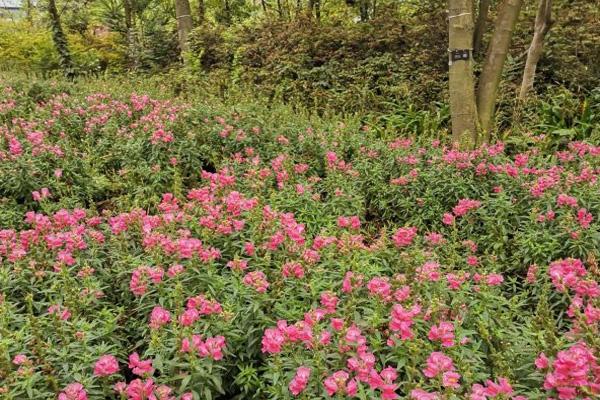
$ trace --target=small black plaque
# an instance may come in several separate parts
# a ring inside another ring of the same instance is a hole
[[[471,50],[469,49],[453,49],[455,50],[450,50],[450,58],[451,62],[453,62],[463,60],[465,61],[470,59]]]

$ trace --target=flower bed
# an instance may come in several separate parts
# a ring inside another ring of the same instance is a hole
[[[84,96],[57,95],[42,104],[34,104],[22,93],[7,88],[0,109],[0,194],[4,196],[0,237],[0,391],[5,398],[122,399],[298,398],[425,399],[591,399],[600,396],[599,334],[600,290],[598,283],[600,146],[573,142],[558,153],[545,153],[543,145],[509,156],[501,143],[464,153],[436,141],[386,140],[373,131],[340,124],[326,129],[295,125],[285,129],[260,125],[254,115],[229,114],[132,95],[125,99],[103,94]]]

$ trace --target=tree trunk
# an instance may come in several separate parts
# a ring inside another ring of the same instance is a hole
[[[130,29],[132,29],[133,23],[133,8],[131,2],[131,0],[123,0],[123,4],[125,20],[126,31],[129,32]]]
[[[124,10],[126,34],[127,46],[127,56],[128,62],[130,67],[137,68],[138,65],[137,48],[134,29],[133,16],[133,7],[132,0],[123,0],[123,4]]]
[[[498,87],[501,79],[503,69],[508,52],[514,28],[520,12],[523,0],[504,0],[500,6],[495,24],[494,32],[490,42],[480,78],[478,88],[477,105],[481,128],[485,135],[485,140],[488,140],[490,131],[493,125],[495,105]]]
[[[367,22],[369,18],[368,1],[369,0],[361,0],[359,1],[360,21],[363,22]]]
[[[69,78],[74,77],[75,73],[74,65],[73,63],[66,36],[62,28],[60,17],[57,9],[55,0],[48,0],[48,11],[50,19],[53,41],[59,56],[59,63],[65,75]]]
[[[179,45],[181,53],[185,52],[189,50],[188,38],[189,34],[193,27],[193,23],[191,13],[191,9],[190,5],[189,0],[175,0],[175,7],[177,23],[178,37]]]
[[[26,0],[25,5],[25,9],[26,19],[30,25],[31,25],[33,21],[32,12],[32,6],[33,8],[32,1],[30,0]]]
[[[229,0],[224,0],[224,7],[225,21],[227,25],[230,25],[232,20],[231,9],[230,5]]]
[[[277,0],[277,11],[280,19],[284,18],[283,17],[283,12],[282,7],[281,0]]]
[[[473,32],[472,0],[449,0],[449,79],[450,103],[453,141],[464,146],[472,146],[476,143],[477,133],[477,110],[475,102],[475,97],[472,54]],[[452,61],[452,50],[465,50],[467,58],[463,59]]]
[[[204,23],[206,16],[206,9],[205,0],[198,0],[198,21],[199,25],[202,25]]]
[[[474,53],[479,53],[482,44],[483,36],[486,30],[488,17],[491,1],[492,0],[479,0],[479,10],[475,27],[474,40]]]
[[[543,50],[543,45],[545,37],[552,25],[552,19],[551,15],[552,7],[552,0],[540,0],[540,2],[536,17],[533,39],[529,48],[521,86],[519,96],[519,100],[524,100],[533,88],[534,80],[538,61],[540,60]]]
[[[266,0],[261,0],[261,5],[264,13],[266,14],[267,10]]]
[[[317,21],[320,21],[321,17],[321,0],[315,0],[314,3],[315,12],[315,16]]]

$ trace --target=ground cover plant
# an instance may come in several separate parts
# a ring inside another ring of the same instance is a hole
[[[0,389],[1,398],[118,399],[374,399],[594,399],[600,396],[599,184],[600,146],[582,141],[560,142],[550,135],[530,134],[518,145],[499,142],[464,152],[435,137],[399,138],[357,120],[312,124],[300,118],[295,124],[254,114],[116,90],[89,93],[45,83],[43,91],[4,84],[0,104]]]

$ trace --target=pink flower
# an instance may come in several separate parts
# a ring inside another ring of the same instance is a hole
[[[253,256],[255,253],[255,247],[253,243],[249,242],[248,242],[244,244],[244,249],[245,253],[249,256]]]
[[[245,275],[243,279],[243,283],[254,288],[258,293],[265,293],[269,286],[266,276],[262,271],[252,271]]]
[[[391,311],[391,320],[389,324],[389,328],[394,332],[400,332],[400,336],[402,340],[407,340],[413,338],[413,333],[411,328],[414,323],[413,318],[420,313],[421,309],[419,305],[415,304],[412,308],[408,310],[404,308],[401,304],[394,304]]]
[[[356,394],[358,387],[355,379],[351,380],[348,383],[349,375],[346,371],[341,370],[336,372],[335,372],[330,376],[325,379],[323,383],[326,390],[329,396],[332,396],[337,393],[344,394],[349,396],[353,396]]]
[[[282,274],[284,277],[288,277],[292,276],[296,278],[300,279],[304,277],[305,273],[304,269],[300,263],[296,262],[287,262],[289,263],[285,263],[282,267]]]
[[[367,287],[371,295],[379,296],[385,299],[390,297],[391,293],[391,285],[387,277],[376,277],[367,282]]]
[[[503,276],[500,274],[490,274],[486,276],[486,283],[490,286],[497,286],[501,284],[504,280]]]
[[[346,293],[350,293],[355,289],[360,287],[362,284],[362,279],[363,279],[362,275],[356,274],[352,271],[348,271],[345,275],[342,284],[342,292]]]
[[[84,389],[83,385],[78,382],[74,382],[67,385],[63,391],[58,396],[58,400],[86,400],[88,399],[86,390]]]
[[[410,392],[411,399],[416,400],[439,400],[440,398],[438,393],[436,392],[433,393],[427,392],[421,389],[415,389]]]
[[[229,261],[227,264],[228,267],[235,271],[243,271],[247,269],[248,267],[248,261],[246,260],[241,260],[237,259],[235,260]]]
[[[461,387],[459,381],[461,377],[461,375],[453,371],[448,371],[443,373],[442,380],[442,384],[444,387],[448,387],[453,389],[457,389]]]
[[[537,369],[545,369],[549,367],[549,361],[545,354],[543,352],[536,358],[535,363],[535,365]]]
[[[397,386],[394,382],[397,378],[397,373],[395,368],[391,367],[387,367],[381,371],[380,376],[383,381],[379,386],[379,390],[381,391],[381,396],[382,400],[394,400],[399,397],[396,393]]]
[[[170,322],[171,318],[169,311],[159,306],[155,306],[151,312],[150,321],[149,326],[150,324],[151,329],[158,329],[162,326]]]
[[[12,361],[14,365],[22,365],[30,363],[30,362],[26,355],[22,354],[18,354],[17,356],[16,354]]]
[[[425,237],[425,239],[430,245],[434,246],[445,242],[445,240],[442,234],[434,232],[430,232],[432,233],[428,233]]]
[[[453,214],[449,213],[444,213],[443,217],[442,218],[442,223],[446,225],[453,225],[455,222],[455,218]]]
[[[223,355],[222,351],[226,344],[224,336],[208,337],[205,342],[200,344],[199,353],[201,357],[208,357],[213,359],[217,361],[222,359]]]
[[[48,309],[48,313],[57,315],[60,319],[64,321],[68,320],[71,316],[71,312],[67,308],[60,305],[51,305]]]
[[[582,208],[578,210],[577,215],[577,219],[582,229],[588,229],[590,225],[593,219],[593,218],[592,214],[588,212],[585,208]]]
[[[116,358],[112,355],[105,355],[100,357],[94,366],[94,375],[99,376],[108,376],[117,373],[119,370],[118,362]]]
[[[405,227],[403,228],[399,228],[394,234],[392,238],[394,242],[397,247],[405,247],[411,245],[417,233],[417,227]]]
[[[327,291],[329,292],[325,292],[321,293],[320,300],[321,305],[323,306],[328,313],[335,313],[335,312],[339,298],[332,292]]]
[[[441,341],[443,347],[452,347],[454,344],[454,326],[452,323],[444,321],[437,325],[432,326],[429,331],[428,338],[433,341],[437,340]]]
[[[531,264],[528,269],[526,278],[526,282],[532,284],[536,282],[536,275],[538,270],[538,266],[535,264]]]
[[[544,383],[544,389],[549,390],[553,389],[557,391],[559,400],[569,400],[574,399],[579,396],[584,396],[588,393],[600,394],[600,388],[597,383],[597,375],[600,370],[600,366],[596,357],[586,343],[582,342],[578,342],[568,349],[558,353],[552,365],[550,370],[546,375]]]
[[[430,378],[434,378],[440,374],[449,371],[454,371],[455,367],[451,358],[440,352],[432,352],[427,360],[427,366],[423,371],[424,375]]]
[[[307,367],[302,366],[297,369],[294,377],[291,381],[288,387],[290,391],[294,396],[298,396],[306,387],[308,383],[311,373],[311,369]]]
[[[469,212],[471,210],[479,208],[481,204],[481,202],[476,200],[466,199],[460,199],[457,205],[452,210],[454,215],[458,217],[462,216]]]
[[[440,265],[434,261],[426,261],[422,266],[418,267],[416,271],[417,275],[417,280],[420,282],[430,281],[433,282],[440,280],[440,274],[439,269]]]
[[[559,207],[562,206],[576,207],[577,205],[577,198],[576,198],[562,193],[557,196],[557,204]]]
[[[573,288],[580,282],[580,278],[586,275],[587,272],[581,260],[569,258],[569,259],[558,260],[551,263],[548,271],[553,284],[558,291],[562,292],[566,291],[566,288]]]
[[[512,394],[513,390],[508,380],[506,378],[498,377],[498,383],[488,380],[486,384],[485,394],[489,397],[495,397],[503,394],[508,395]]]
[[[173,265],[168,269],[167,274],[170,278],[172,278],[180,274],[184,271],[184,269],[183,265],[178,264],[174,264],[176,265]]]
[[[199,318],[199,313],[197,309],[193,308],[187,308],[179,317],[179,322],[181,326],[190,326],[196,322]]]
[[[126,394],[129,400],[157,400],[153,393],[155,387],[152,378],[148,378],[145,382],[140,379],[136,379],[129,383],[126,389]]]
[[[273,354],[281,352],[281,348],[285,341],[285,338],[279,328],[267,328],[263,334],[262,343],[262,349],[261,349],[263,353],[269,353]]]
[[[141,360],[138,353],[135,352],[129,356],[129,363],[128,367],[132,370],[133,373],[139,376],[148,375],[152,374],[154,370],[152,366],[152,360],[150,359],[145,360]]]
[[[126,391],[127,386],[126,382],[122,381],[119,381],[113,385],[113,390],[119,394],[121,395],[125,394],[125,389]]]

